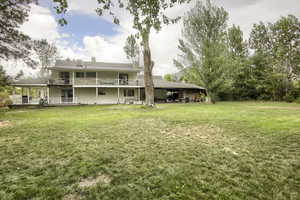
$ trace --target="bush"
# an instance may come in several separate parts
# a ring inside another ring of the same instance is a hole
[[[289,94],[288,94],[284,97],[284,101],[289,102],[287,103],[291,103],[295,101],[295,97],[293,95]]]
[[[293,102],[300,104],[300,96]]]
[[[5,107],[11,104],[12,104],[12,103],[11,99],[10,99],[8,94],[4,92],[1,92],[0,95],[0,107]]]

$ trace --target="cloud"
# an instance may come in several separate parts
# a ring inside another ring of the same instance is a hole
[[[50,10],[46,8],[33,4],[31,6],[31,11],[27,22],[26,22],[21,26],[20,30],[32,37],[34,39],[42,39],[47,38],[49,41],[53,41],[59,38],[60,36],[58,32],[58,27],[57,23],[55,19],[52,15]]]
[[[113,62],[128,62],[123,49],[127,36],[135,32],[132,27],[132,18],[128,12],[123,10],[114,10],[121,22],[117,28],[117,34],[113,36],[95,35],[87,35],[83,36],[82,41],[83,46],[76,45],[81,41],[75,44],[67,40],[72,37],[76,32],[70,35],[59,32],[59,27],[49,8],[33,5],[30,14],[28,22],[23,25],[21,29],[33,38],[38,39],[46,38],[51,41],[55,42],[63,58],[80,59],[90,59],[91,56],[95,56],[98,61]],[[212,0],[216,5],[224,7],[229,13],[229,25],[234,24],[239,25],[245,33],[245,37],[248,38],[253,24],[260,21],[269,22],[273,22],[283,16],[290,14],[300,17],[300,11],[299,0],[288,0],[284,1],[278,0],[252,0]],[[182,24],[182,20],[179,23],[163,27],[161,31],[157,33],[152,31],[150,39],[153,60],[155,61],[154,74],[160,74],[171,73],[177,70],[173,64],[173,59],[179,54],[178,45],[178,39],[181,38]],[[98,17],[95,11],[98,5],[97,0],[91,0],[87,1],[79,0],[73,0],[69,2],[69,15],[78,14],[84,17]],[[167,14],[172,17],[177,16],[181,16],[194,5],[189,3],[189,5],[177,6],[171,9],[167,10]],[[106,15],[101,18],[111,22],[111,17]]]

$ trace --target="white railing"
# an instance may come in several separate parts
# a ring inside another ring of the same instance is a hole
[[[70,79],[49,79],[48,82],[49,85],[68,85],[72,84],[72,80]]]
[[[74,97],[74,102],[72,96],[71,98],[63,97],[50,97],[49,100],[49,102],[47,103],[52,104],[71,104],[75,103],[75,105],[78,101],[78,98],[76,97]]]
[[[127,86],[125,85],[134,86],[138,86],[139,84],[138,80],[136,79],[127,79],[129,80],[123,79],[105,79],[87,78],[76,78],[74,84],[77,85],[122,85]]]
[[[10,97],[11,101],[12,99],[12,103],[16,105],[21,104],[38,104],[40,103],[40,99],[42,98],[36,97],[29,97],[29,99],[26,95],[26,97],[22,97],[21,95],[13,95],[11,96]]]

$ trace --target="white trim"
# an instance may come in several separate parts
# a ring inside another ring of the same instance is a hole
[[[12,86],[17,86],[15,87],[21,86],[19,87],[26,86],[24,87],[29,86],[47,86],[47,84],[12,84]]]
[[[72,87],[81,88],[91,88],[95,87],[106,88],[143,88],[143,86],[138,86],[122,85],[118,85],[120,86],[114,85],[75,85]]]

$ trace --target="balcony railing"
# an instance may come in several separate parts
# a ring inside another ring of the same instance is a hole
[[[73,79],[49,79],[48,82],[49,85],[98,85],[117,86],[139,86],[139,80],[135,79],[127,79],[129,80],[123,79],[105,79],[87,78],[75,78],[73,84]]]
[[[131,79],[127,80],[123,79],[103,79],[85,78],[76,78],[75,81],[74,85],[103,85],[122,86],[120,85],[127,86],[125,85],[132,86],[139,86],[139,81],[136,79]]]
[[[48,82],[48,84],[53,85],[71,85],[72,84],[72,80],[68,79],[49,79]]]

